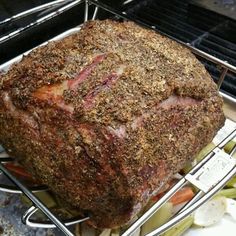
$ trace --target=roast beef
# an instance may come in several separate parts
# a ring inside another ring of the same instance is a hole
[[[130,22],[117,22],[110,20],[103,21],[91,21],[85,24],[80,31],[59,41],[49,43],[34,50],[20,62],[12,66],[6,74],[1,75],[0,92],[0,142],[6,149],[9,154],[15,157],[37,178],[71,206],[90,216],[90,223],[99,228],[111,228],[123,225],[130,221],[175,173],[185,166],[214,136],[225,120],[222,110],[222,100],[213,81],[203,66],[188,49],[161,35]]]

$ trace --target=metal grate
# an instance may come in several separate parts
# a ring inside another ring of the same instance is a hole
[[[230,95],[235,101],[236,99],[236,44],[236,23],[233,19],[222,16],[216,13],[192,4],[190,0],[175,0],[171,1],[161,0],[156,1],[152,0],[140,1],[142,0],[130,1],[125,1],[127,4],[121,1],[115,6],[107,0],[91,0],[91,2],[98,5],[102,8],[107,10],[123,18],[127,18],[145,26],[160,32],[190,48],[195,54],[200,55],[199,59],[203,62],[206,68],[212,76],[215,82],[221,85],[220,76],[221,73],[225,73],[225,78],[221,90],[223,92]],[[226,73],[222,70],[222,66],[228,68],[234,73]],[[220,60],[214,61],[210,60],[210,56]],[[224,63],[226,66],[221,65]]]
[[[16,0],[1,0],[0,3],[0,24],[0,64],[1,64],[50,39],[60,34],[73,27],[75,27],[83,22],[84,14],[84,1],[64,0],[26,0],[22,1]],[[72,4],[71,8],[68,4]],[[22,31],[19,33],[19,28]]]

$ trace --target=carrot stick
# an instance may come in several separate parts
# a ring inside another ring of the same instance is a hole
[[[192,199],[194,195],[194,193],[191,187],[185,187],[181,189],[175,194],[174,195],[169,201],[174,205],[177,205],[184,202],[188,201]]]
[[[33,179],[31,175],[27,172],[26,172],[24,168],[20,166],[18,166],[12,163],[6,163],[5,166],[8,170],[13,172],[18,175],[22,177],[31,179],[31,180]]]
[[[159,191],[158,194],[152,197],[152,201],[156,202],[157,201],[163,196],[164,196],[165,193],[170,189],[171,189],[171,187],[175,185],[177,181],[176,179],[171,179],[168,183],[163,186]]]

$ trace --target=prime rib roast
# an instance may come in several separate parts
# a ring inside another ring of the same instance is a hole
[[[106,21],[91,21],[85,24],[80,31],[59,41],[49,43],[34,50],[18,63],[13,65],[7,73],[1,75],[0,86],[0,142],[11,156],[13,156],[29,170],[36,179],[45,184],[62,199],[75,208],[89,215],[91,224],[99,228],[112,228],[124,225],[132,219],[158,191],[206,145],[210,142],[225,120],[222,110],[222,99],[219,95],[216,86],[204,67],[189,50],[164,36],[130,22]]]

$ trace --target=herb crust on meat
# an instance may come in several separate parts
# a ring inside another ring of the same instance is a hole
[[[188,49],[165,37],[151,30],[145,29],[131,22],[116,22],[111,20],[87,22],[79,32],[58,41],[52,42],[33,50],[18,63],[13,65],[7,73],[1,76],[0,85],[0,142],[10,154],[17,158],[33,175],[73,207],[89,215],[91,224],[100,228],[114,228],[128,223],[174,174],[186,165],[215,135],[219,128],[223,126],[225,119],[222,110],[222,98],[218,95],[217,87],[203,66]]]

